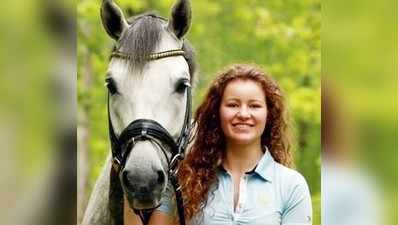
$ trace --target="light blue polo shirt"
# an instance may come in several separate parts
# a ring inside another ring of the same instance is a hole
[[[214,196],[210,196],[208,202],[203,211],[203,215],[197,215],[187,224],[192,225],[230,225],[234,224],[245,225],[312,225],[312,213],[311,198],[308,186],[303,176],[296,171],[288,168],[276,162],[267,150],[253,171],[245,173],[240,182],[240,188],[239,199],[235,210],[233,205],[233,187],[232,178],[230,174],[221,167],[218,172],[218,184],[215,184]],[[163,197],[161,206],[157,210],[173,215],[176,209],[175,204],[174,191],[169,187]]]

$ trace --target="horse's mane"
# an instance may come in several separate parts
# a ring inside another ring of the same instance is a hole
[[[131,67],[141,71],[147,62],[147,56],[155,51],[161,40],[161,34],[167,24],[167,20],[165,18],[158,16],[155,12],[151,12],[132,17],[126,20],[130,26],[122,35],[117,46],[115,46],[115,49],[129,55],[129,63]],[[184,40],[183,49],[185,53],[184,57],[187,61],[191,75],[191,79],[193,82],[196,69],[195,53],[193,48],[187,40]]]

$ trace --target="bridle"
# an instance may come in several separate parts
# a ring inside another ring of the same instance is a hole
[[[119,136],[115,134],[110,116],[109,103],[109,91],[108,94],[108,104],[107,108],[108,112],[109,134],[111,144],[112,156],[112,165],[117,174],[118,174],[123,170],[128,156],[135,144],[140,141],[150,140],[158,145],[166,157],[168,164],[168,177],[175,191],[177,207],[180,224],[185,225],[185,219],[181,187],[178,182],[177,175],[179,162],[183,159],[188,142],[191,127],[190,123],[191,119],[191,85],[187,82],[186,87],[187,96],[186,107],[183,127],[176,142],[174,139],[166,129],[156,121],[148,119],[138,119],[133,121],[123,130]],[[163,58],[177,56],[185,56],[184,50],[180,49],[172,50],[150,54],[147,60],[157,60]],[[127,54],[115,50],[111,55],[111,57],[126,59],[132,58]],[[142,221],[146,224],[148,220],[144,216],[147,210],[138,210],[134,209],[134,212],[139,215]],[[171,158],[168,158],[164,146],[171,151]]]

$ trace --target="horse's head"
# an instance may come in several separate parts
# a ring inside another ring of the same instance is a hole
[[[184,42],[183,38],[190,26],[191,12],[189,1],[180,0],[174,5],[169,21],[152,14],[146,14],[132,18],[126,20],[118,6],[110,0],[105,0],[102,5],[101,12],[102,23],[109,36],[116,40],[117,44],[109,65],[106,80],[109,93],[109,109],[110,123],[113,128],[115,136],[119,138],[129,129],[132,122],[141,119],[155,121],[168,131],[173,140],[177,140],[183,127],[187,106],[188,87],[192,81],[192,76],[194,72],[192,49]],[[153,139],[133,139],[131,135],[127,135],[123,143],[125,153],[122,160],[122,168],[118,174],[125,194],[131,207],[135,209],[146,209],[158,206],[161,196],[167,185],[169,161],[172,155],[170,147],[157,138]],[[154,53],[165,52],[178,49],[183,50],[183,54],[161,57],[150,58]]]

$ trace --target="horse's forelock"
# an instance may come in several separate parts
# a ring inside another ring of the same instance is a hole
[[[118,50],[130,56],[128,61],[130,68],[134,68],[141,71],[147,62],[147,56],[155,51],[161,40],[161,35],[163,30],[163,26],[167,23],[167,20],[159,16],[156,13],[152,12],[129,18],[128,22],[130,26],[123,34],[118,44],[114,50]],[[187,40],[184,40],[183,51],[184,49],[185,54],[184,56],[188,64],[191,77],[191,81],[193,81],[197,66],[196,65],[195,51],[191,45]]]
[[[161,40],[162,26],[166,22],[154,14],[145,14],[140,16],[136,17],[129,21],[130,25],[128,29],[124,32],[118,44],[117,49],[122,52],[129,55],[131,57],[128,61],[131,67],[141,71],[147,61],[147,56],[155,51],[159,44]]]

